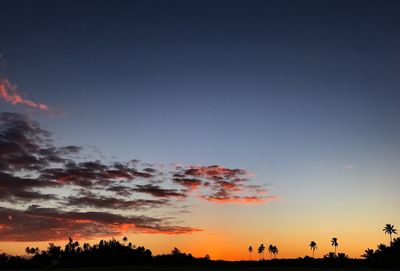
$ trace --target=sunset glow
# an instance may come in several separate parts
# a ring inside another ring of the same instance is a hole
[[[0,45],[0,253],[34,257],[27,247],[45,249],[52,243],[64,247],[70,237],[81,245],[114,238],[130,249],[143,246],[154,254],[172,254],[174,248],[197,257],[235,261],[268,259],[298,258],[308,256],[312,258],[335,257],[341,253],[344,258],[360,258],[368,248],[375,249],[382,243],[391,249],[397,234],[381,230],[388,224],[400,229],[400,105],[399,3],[395,1],[190,1],[49,1],[1,0],[0,30],[2,38]],[[269,245],[275,245],[279,253],[268,252]],[[261,243],[268,249],[257,253]],[[310,248],[310,241],[316,242],[315,251]],[[332,238],[337,238],[338,246],[332,245]]]

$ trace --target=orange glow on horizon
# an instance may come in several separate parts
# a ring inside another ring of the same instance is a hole
[[[170,253],[173,247],[178,247],[182,252],[189,253],[196,257],[203,257],[208,253],[212,259],[233,260],[248,260],[250,256],[248,250],[249,245],[253,246],[252,260],[258,260],[257,248],[262,242],[266,247],[270,244],[278,245],[279,251],[278,258],[294,258],[307,256],[311,256],[311,251],[308,246],[311,239],[315,239],[317,243],[318,248],[315,252],[315,258],[321,258],[326,254],[334,250],[330,243],[330,235],[323,235],[317,234],[317,238],[306,238],[292,234],[280,234],[262,238],[258,238],[258,234],[251,233],[243,234],[231,232],[214,232],[204,231],[192,235],[144,234],[126,234],[129,241],[138,246],[143,246],[151,250],[154,255]],[[379,243],[387,243],[383,233],[378,233],[371,235],[369,240],[362,240],[363,233],[350,233],[340,235],[339,242],[338,253],[342,252],[353,258],[359,258],[366,248],[371,248],[375,249]],[[0,247],[1,251],[18,255],[24,255],[24,249],[27,245],[45,249],[50,241],[46,242],[4,242],[0,243]],[[82,245],[85,241],[91,244],[97,243],[101,238],[89,239],[85,239],[81,236],[75,234],[72,238],[79,241]],[[56,245],[64,246],[67,242],[67,238],[63,241],[55,241]],[[119,226],[125,229],[132,228],[129,224]],[[117,240],[121,240],[124,235],[114,236]],[[265,259],[271,258],[266,250]],[[103,239],[109,239],[113,236],[104,236]]]

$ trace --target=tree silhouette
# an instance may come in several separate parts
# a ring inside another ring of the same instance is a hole
[[[34,248],[34,247],[29,248],[31,247],[27,247],[26,246],[25,251],[28,255],[30,254],[34,255],[38,254],[40,250],[39,249],[38,247]]]
[[[361,256],[361,257],[372,260],[374,256],[374,250],[372,249],[366,249],[364,254],[362,255]]]
[[[317,248],[317,243],[315,241],[311,241],[309,245],[309,246],[312,251],[312,256],[314,259],[314,253]]]
[[[397,255],[400,255],[400,238],[395,238],[392,240],[391,247],[384,244],[379,244],[376,250],[370,249],[365,250],[365,252],[362,257],[367,259],[370,264],[375,267],[397,267],[396,270],[400,270],[400,257]]]
[[[90,244],[88,243],[84,243],[83,245],[83,249],[84,251],[88,251],[90,248]]]
[[[252,246],[250,245],[248,249],[250,256],[250,260],[251,262],[251,257],[253,250]]]
[[[397,230],[394,227],[394,225],[388,224],[386,224],[383,230],[386,233],[384,234],[389,234],[390,238],[390,247],[392,244],[392,234],[397,234]]]
[[[125,244],[128,240],[129,239],[125,236],[124,235],[123,239],[122,239]]]
[[[264,252],[265,248],[264,244],[260,244],[259,249],[258,247],[258,252],[260,255],[260,260],[264,259]]]
[[[331,240],[331,245],[334,246],[335,252],[335,256],[336,254],[336,249],[338,246],[338,239],[335,237],[334,236]]]
[[[272,259],[273,253],[273,246],[271,243],[268,248],[268,252],[270,253],[271,260]]]
[[[59,246],[57,246],[53,243],[49,243],[49,245],[47,249],[47,253],[51,258],[55,259],[59,259],[61,255],[61,247]]]
[[[278,248],[276,248],[278,247],[274,245],[272,249],[272,253],[274,256],[275,259],[276,257],[276,256],[279,252]]]
[[[183,253],[176,247],[174,247],[171,252],[171,255],[179,255]]]

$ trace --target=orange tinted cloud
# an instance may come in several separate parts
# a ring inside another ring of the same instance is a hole
[[[261,197],[256,196],[252,196],[246,197],[247,196],[241,197],[239,196],[223,197],[203,196],[199,198],[215,203],[223,204],[227,203],[231,203],[250,204],[261,204],[269,202],[277,199],[277,197],[275,196]]]
[[[185,173],[188,175],[197,176],[201,176],[207,178],[215,179],[222,178],[233,178],[239,175],[245,175],[246,171],[245,170],[237,169],[231,169],[227,168],[217,165],[214,165],[210,166],[191,166]]]
[[[241,169],[232,169],[217,165],[206,166],[192,165],[194,166],[184,167],[180,166],[175,168],[178,170],[174,175],[174,182],[183,186],[189,189],[189,192],[196,189],[200,190],[199,197],[204,200],[215,203],[228,203],[251,204],[258,204],[267,203],[276,197],[268,196],[269,191],[260,185],[250,184],[248,177],[255,175]]]
[[[17,203],[12,209],[0,208],[0,241],[40,241],[61,240],[68,236],[75,238],[96,238],[102,236],[114,236],[126,233],[138,233],[172,235],[195,233],[202,230],[194,227],[179,226],[183,222],[179,212],[173,212],[171,217],[158,217],[153,215],[156,208],[168,208],[170,212],[177,208],[186,212],[190,205],[182,205],[192,196],[217,204],[261,204],[273,200],[265,186],[252,183],[246,170],[225,168],[221,165],[176,167],[172,171],[166,166],[147,164],[138,161],[106,163],[98,160],[94,161],[79,158],[82,153],[82,147],[72,145],[60,147],[52,144],[52,133],[41,128],[40,124],[21,114],[2,112],[0,118],[0,202]],[[126,214],[129,210],[131,214],[139,211],[149,215],[132,216]],[[59,209],[45,207],[57,205]],[[50,188],[54,194],[48,194]]]
[[[8,103],[9,103],[13,105],[21,104],[30,107],[45,111],[52,111],[48,105],[41,103],[37,103],[30,100],[24,98],[19,94],[18,94],[16,90],[16,86],[11,84],[7,79],[2,79],[4,80],[0,80],[0,97]]]

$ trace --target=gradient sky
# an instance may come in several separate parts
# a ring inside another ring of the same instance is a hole
[[[385,223],[400,227],[398,192],[400,188],[400,34],[400,3],[396,1],[106,1],[41,1],[0,0],[0,79],[7,80],[23,98],[50,106],[53,111],[39,110],[23,104],[12,105],[0,99],[0,112],[19,112],[38,122],[44,129],[51,131],[57,145],[81,145],[88,159],[99,159],[104,162],[138,159],[144,163],[191,166],[219,165],[224,168],[245,170],[251,184],[268,190],[271,201],[260,203],[217,203],[195,197],[189,197],[185,203],[185,211],[176,216],[179,225],[203,230],[183,235],[141,234],[126,233],[134,243],[146,246],[156,253],[167,253],[175,246],[198,257],[209,253],[213,259],[248,259],[247,246],[273,243],[280,249],[279,257],[296,257],[310,254],[308,244],[312,239],[318,243],[317,257],[332,251],[330,237],[339,238],[339,251],[358,258],[367,247],[375,248],[378,242],[388,242],[382,230]],[[0,242],[0,249],[12,253],[21,253],[27,242]],[[3,198],[0,207],[10,206]],[[41,203],[41,207],[51,207],[50,203]],[[27,201],[19,207],[31,205]],[[172,207],[164,214],[173,212]]]

